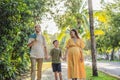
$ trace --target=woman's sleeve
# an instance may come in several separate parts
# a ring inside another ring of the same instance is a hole
[[[84,42],[81,38],[80,40],[80,47],[83,49],[85,46]]]
[[[65,49],[66,47],[68,50],[70,42],[69,39],[66,43]]]

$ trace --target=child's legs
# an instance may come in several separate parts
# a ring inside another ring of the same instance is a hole
[[[62,80],[62,76],[61,72],[59,72],[59,76],[60,80]]]
[[[58,63],[57,66],[57,72],[58,70],[60,80],[62,80],[61,68],[61,63]]]
[[[57,76],[57,72],[54,72],[54,74],[55,80],[58,80]]]
[[[56,63],[52,63],[52,69],[54,73],[55,80],[58,80],[57,75],[57,64]]]

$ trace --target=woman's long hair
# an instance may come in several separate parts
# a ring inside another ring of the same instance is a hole
[[[70,32],[72,31],[75,32],[76,37],[79,39],[81,37],[78,36],[78,32],[74,29],[73,28]]]

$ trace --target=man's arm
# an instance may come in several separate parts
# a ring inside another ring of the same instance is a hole
[[[44,47],[45,59],[48,59],[47,47],[46,46],[46,41],[44,37],[45,36],[41,36],[43,37],[43,43]]]
[[[48,59],[47,47],[45,45],[44,47],[45,59]]]
[[[47,47],[45,45],[44,47],[45,57],[48,53],[47,52]]]
[[[34,40],[30,42],[30,44],[29,42],[27,46],[30,47],[32,47],[36,41],[37,40]]]

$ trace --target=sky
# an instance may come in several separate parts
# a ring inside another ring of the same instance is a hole
[[[57,26],[55,22],[54,21],[54,20],[49,13],[48,15],[47,13],[48,18],[49,18],[51,19],[46,19],[44,16],[42,19],[42,24],[41,22],[42,31],[47,30],[47,31],[49,34],[53,34],[59,31]],[[101,8],[100,0],[93,0],[93,9],[96,10],[100,10]],[[59,8],[61,11],[63,8],[63,12],[62,10],[59,14],[64,14],[64,10],[65,10],[63,3],[59,4],[56,8]],[[111,2],[113,0],[104,0],[107,2]],[[50,9],[54,11],[56,9],[52,8]]]

